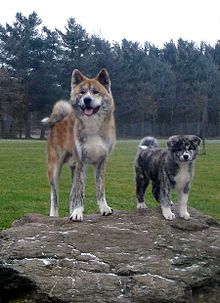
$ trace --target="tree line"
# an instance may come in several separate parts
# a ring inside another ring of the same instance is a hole
[[[186,41],[180,38],[177,43],[169,40],[161,49],[146,41],[143,45],[137,42],[125,40],[111,43],[97,35],[89,35],[85,29],[72,18],[68,19],[64,31],[57,29],[53,31],[44,26],[38,14],[34,12],[26,17],[20,13],[16,14],[13,24],[0,25],[0,136],[4,138],[21,136],[25,134],[25,138],[30,138],[32,129],[40,127],[40,120],[50,113],[52,107],[57,99],[69,99],[71,73],[74,68],[78,68],[83,73],[88,76],[95,76],[100,69],[104,67],[109,71],[112,82],[112,89],[116,105],[116,124],[119,137],[140,137],[146,135],[167,136],[179,133],[195,133],[205,137],[216,137],[220,135],[220,40],[213,46],[201,42],[199,46],[193,41]],[[44,129],[40,134],[43,138]]]

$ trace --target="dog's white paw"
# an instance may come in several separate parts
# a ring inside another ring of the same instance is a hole
[[[186,211],[187,212],[182,212],[179,214],[181,218],[186,219],[184,220],[189,220],[190,218],[190,214]]]
[[[147,208],[147,204],[146,206],[145,202],[144,202],[139,203],[138,201],[137,205],[137,209],[146,209]]]
[[[100,212],[103,216],[107,216],[112,214],[113,213],[113,209],[111,208],[107,205],[104,205],[100,206]]]
[[[172,212],[169,213],[165,215],[164,214],[164,218],[168,220],[172,220],[175,219],[175,214]]]
[[[50,216],[53,217],[59,217],[58,210],[58,208],[51,207],[50,212]]]
[[[175,218],[175,214],[171,211],[170,207],[161,207],[162,209],[162,213],[165,219],[170,220],[176,219]]]
[[[70,220],[75,221],[83,221],[83,207],[79,207],[75,209],[74,210],[70,216]]]

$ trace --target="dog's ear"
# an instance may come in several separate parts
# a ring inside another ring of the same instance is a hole
[[[71,84],[71,89],[73,89],[83,81],[87,78],[77,69],[74,69],[72,73]]]
[[[100,70],[100,71],[96,77],[96,80],[100,82],[107,90],[111,95],[111,83],[109,75],[106,69],[102,68],[104,69]]]
[[[178,141],[179,141],[179,135],[177,135],[169,137],[168,142],[167,140],[167,145],[168,149],[173,149]]]
[[[189,139],[195,144],[198,146],[200,145],[202,140],[201,139],[201,138],[195,135],[189,135]]]

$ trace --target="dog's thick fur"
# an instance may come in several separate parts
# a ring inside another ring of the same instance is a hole
[[[95,176],[97,199],[100,211],[102,215],[109,215],[113,212],[106,202],[104,177],[105,165],[106,160],[113,148],[115,141],[114,101],[112,96],[110,79],[107,71],[103,68],[94,79],[86,78],[79,70],[74,70],[72,74],[70,102],[59,100],[54,107],[51,116],[42,120],[43,123],[49,125],[50,129],[47,142],[48,160],[48,175],[51,188],[51,199],[50,216],[58,216],[58,210],[59,202],[58,191],[59,179],[62,166],[65,162],[69,165],[72,175],[72,186],[70,194],[70,219],[74,221],[83,221],[83,205],[86,170],[87,164],[93,164],[95,168]]]
[[[161,150],[156,139],[152,137],[147,137],[142,140],[139,145],[135,162],[136,182],[136,186],[137,208],[146,208],[144,197],[145,191],[151,179],[152,183],[152,191],[155,198],[161,205],[162,213],[165,219],[172,220],[176,217],[171,210],[171,203],[170,196],[173,189],[177,191],[179,195],[179,216],[187,220],[190,218],[187,208],[187,204],[190,187],[193,178],[194,170],[194,164],[198,151],[198,147],[201,141],[199,137],[192,135],[177,135],[169,138],[167,142],[167,149]]]

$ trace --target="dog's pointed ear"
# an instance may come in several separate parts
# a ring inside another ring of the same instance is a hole
[[[179,140],[179,136],[177,135],[176,135],[169,137],[169,138],[167,142],[167,146],[169,150],[170,149],[174,148],[174,147]]]
[[[110,77],[106,69],[103,68],[103,70],[102,68],[96,77],[96,80],[100,82],[107,90],[110,94],[111,92],[111,84]]]
[[[200,145],[202,140],[201,139],[201,138],[195,135],[190,135],[189,138],[192,142],[198,146]]]
[[[87,78],[77,69],[74,69],[72,73],[71,84],[71,89],[73,89],[83,81]]]

